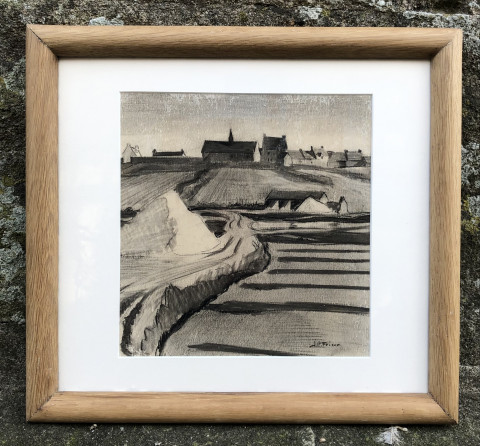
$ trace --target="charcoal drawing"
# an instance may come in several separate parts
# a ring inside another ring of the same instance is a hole
[[[158,92],[122,92],[121,97],[121,212],[120,355],[132,356],[272,355],[277,356],[368,356],[370,343],[370,212],[372,95],[166,93]]]

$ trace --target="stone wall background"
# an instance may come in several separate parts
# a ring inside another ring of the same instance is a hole
[[[463,75],[462,198],[461,316],[461,410],[460,425],[451,427],[411,426],[407,432],[394,429],[407,445],[478,445],[480,441],[480,371],[480,51],[480,1],[456,0],[312,0],[298,1],[276,0],[188,0],[184,1],[124,0],[109,1],[103,0],[0,0],[0,308],[0,444],[11,445],[179,445],[318,445],[324,438],[327,445],[364,445],[377,444],[378,437],[386,428],[378,426],[295,426],[163,425],[37,425],[24,423],[25,361],[25,182],[25,25],[29,23],[77,25],[231,25],[254,26],[330,26],[455,27],[464,30]]]

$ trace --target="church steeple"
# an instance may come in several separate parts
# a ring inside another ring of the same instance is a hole
[[[233,136],[232,129],[230,129],[229,137],[228,140],[230,144],[232,144],[234,140]]]

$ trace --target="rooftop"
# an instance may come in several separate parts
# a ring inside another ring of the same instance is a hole
[[[310,197],[316,199],[320,199],[325,196],[326,197],[325,192],[321,191],[313,191],[309,190],[305,191],[295,191],[289,190],[285,191],[277,190],[272,190],[268,195],[266,199],[269,200],[304,200]]]
[[[288,151],[287,154],[289,156],[294,160],[309,160],[314,159],[311,154],[308,153],[300,149],[299,151]]]
[[[160,152],[156,151],[153,152],[153,156],[160,157],[174,157],[185,156],[185,152],[182,150],[180,151],[171,151],[163,152],[165,151]]]
[[[279,137],[273,137],[264,135],[262,145],[262,149],[265,150],[286,150],[287,147],[286,142],[286,138],[285,136]]]
[[[225,141],[217,141],[205,140],[202,149],[202,154],[209,153],[242,153],[253,154],[257,143],[254,141],[235,141],[231,142]]]

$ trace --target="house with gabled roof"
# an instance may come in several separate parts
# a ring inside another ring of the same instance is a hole
[[[128,142],[126,146],[126,147],[122,153],[121,159],[122,163],[130,163],[132,157],[142,157],[142,155],[138,146],[131,146]]]
[[[177,158],[186,157],[186,155],[183,149],[179,151],[157,151],[155,148],[152,152],[152,156],[154,157],[158,157]]]
[[[334,201],[329,201],[325,192],[321,191],[314,191],[288,190],[284,191],[278,190],[272,190],[265,199],[265,210],[268,212],[295,212],[301,214],[345,214],[349,212],[347,203],[344,196],[341,196],[338,202]]]
[[[284,165],[288,167],[288,166],[299,165],[307,165],[322,166],[327,163],[323,163],[323,159],[318,157],[312,147],[310,150],[306,150],[300,149],[297,151],[288,151],[284,159]]]
[[[328,158],[327,167],[337,167],[341,168],[348,167],[362,167],[367,165],[366,160],[361,150],[353,151],[345,150],[342,152],[328,152]]]
[[[229,137],[227,141],[221,141],[205,140],[201,151],[203,160],[207,162],[216,163],[243,161],[249,161],[253,162],[255,157],[255,152],[258,151],[258,143],[255,141],[234,141],[232,130],[230,129]]]
[[[285,134],[280,137],[276,137],[268,136],[264,133],[262,143],[262,147],[260,150],[261,162],[266,163],[281,165],[284,163],[284,159],[287,153],[288,148]]]
[[[345,152],[339,152],[327,151],[328,154],[327,167],[332,168],[342,168],[346,167],[346,161]]]
[[[328,152],[329,151],[325,150],[324,146],[320,146],[320,148],[314,148],[312,145],[310,152],[314,154],[316,158],[316,165],[323,167],[327,167],[329,156],[328,157]]]
[[[366,161],[364,156],[362,152],[362,150],[354,151],[349,151],[345,150],[345,157],[346,163],[345,167],[362,167],[366,166]]]

